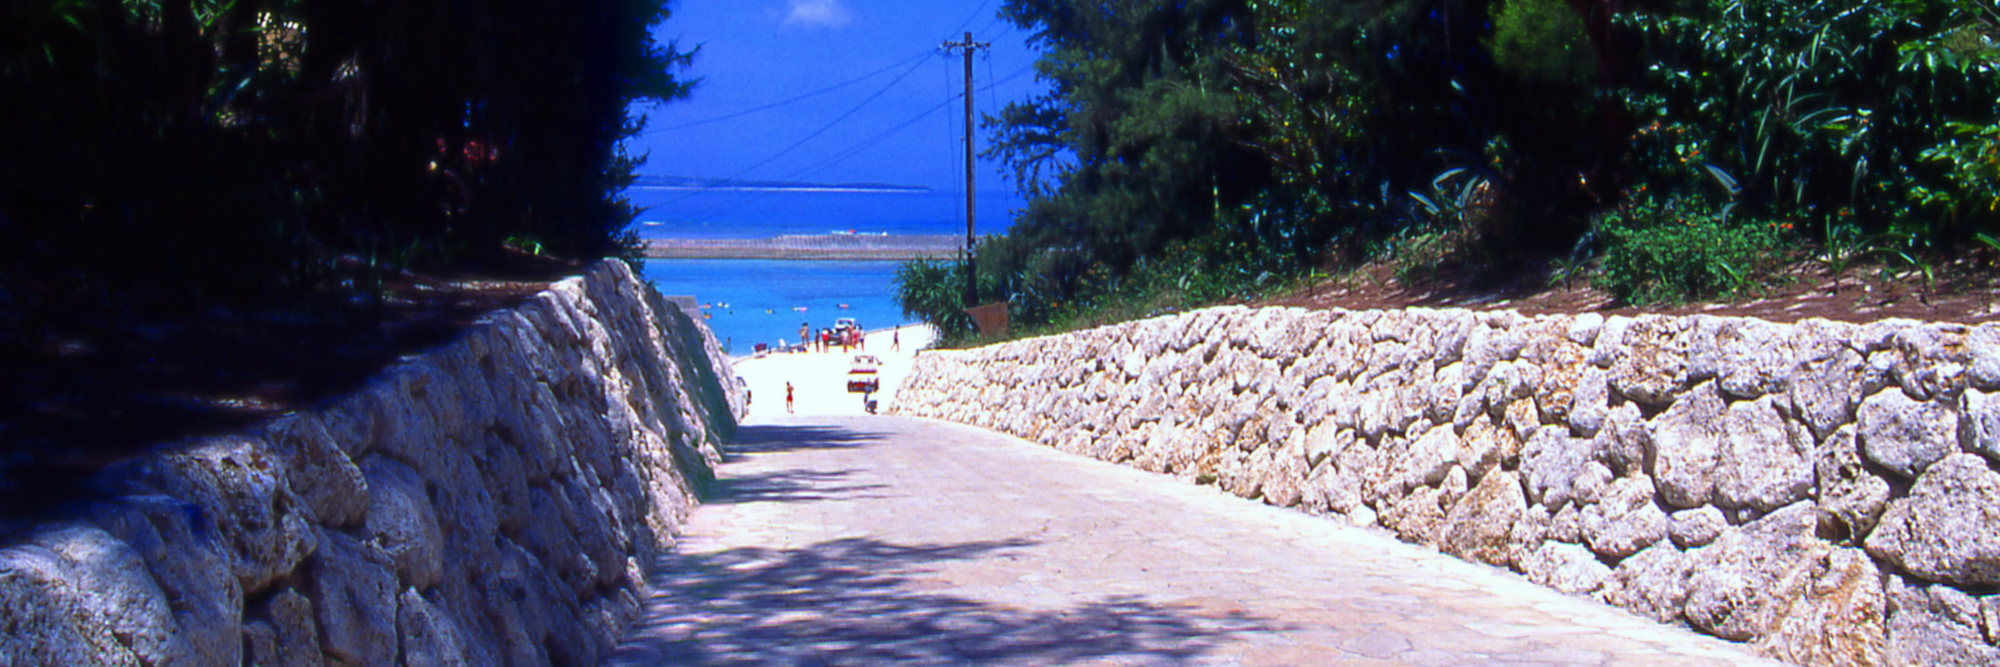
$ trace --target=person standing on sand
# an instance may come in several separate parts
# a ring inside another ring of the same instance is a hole
[[[786,408],[788,413],[794,413],[794,395],[793,386],[790,382],[786,382]]]
[[[799,333],[799,340],[803,343],[807,341],[809,328],[808,324],[802,322]]]
[[[900,352],[900,326],[892,331],[892,343],[891,352]]]

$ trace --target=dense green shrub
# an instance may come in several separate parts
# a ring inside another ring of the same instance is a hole
[[[1744,210],[1762,215],[1823,219],[1849,209],[1869,235],[1917,222],[1924,235],[1945,243],[1961,241],[2000,222],[1981,201],[1991,179],[1965,178],[1962,169],[1997,138],[1979,131],[1996,120],[1995,98],[2000,98],[2000,15],[1981,0],[1697,0],[1619,14],[1613,20],[1645,45],[1645,74],[1618,92],[1640,126],[1629,161],[1641,184],[1651,182],[1656,191],[1679,185],[1691,171],[1725,174]]]
[[[1595,284],[1626,303],[1641,305],[1676,303],[1731,294],[1762,281],[1781,258],[1782,241],[1790,235],[1790,224],[1764,221],[1731,222],[1726,213],[1714,212],[1699,204],[1670,199],[1629,204],[1603,216],[1601,229],[1607,237],[1602,267]]]
[[[896,299],[906,317],[916,317],[938,328],[941,336],[947,339],[953,339],[969,333],[973,327],[971,319],[963,310],[964,281],[962,263],[917,259],[908,262],[898,268],[895,278],[896,288]]]
[[[1667,224],[1617,225],[1588,237],[1593,217],[1648,198],[1678,197],[1684,208],[1800,222],[1804,239],[1832,246],[1853,239],[1897,245],[1875,254],[1901,256],[2000,235],[2000,147],[2000,17],[1989,0],[1687,0],[1602,3],[1532,0],[1325,2],[1314,0],[1008,0],[1001,11],[1044,49],[1038,70],[1051,92],[1010,105],[987,124],[994,132],[992,154],[1009,161],[1032,201],[1005,241],[985,246],[980,261],[1030,321],[1056,321],[1060,311],[1134,291],[1139,271],[1177,267],[1287,275],[1395,251],[1409,277],[1462,258],[1525,269],[1560,254],[1566,275],[1589,262],[1593,247],[1618,251],[1608,283],[1628,286],[1627,298],[1674,299],[1736,289],[1749,256],[1701,259],[1697,248],[1765,247],[1762,231],[1708,213]],[[1441,172],[1480,184],[1477,216],[1439,215],[1452,208],[1435,186]],[[1176,245],[1228,249],[1228,261],[1160,261]],[[1744,239],[1696,239],[1695,227]],[[1700,264],[1694,278],[1661,275]],[[1240,288],[1242,274],[1219,281]]]
[[[1503,70],[1528,81],[1549,84],[1578,84],[1590,81],[1596,75],[1596,59],[1583,19],[1560,0],[1505,0],[1497,13],[1491,47],[1495,61]]]

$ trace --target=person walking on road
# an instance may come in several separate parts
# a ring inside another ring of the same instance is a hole
[[[786,382],[786,394],[785,398],[787,413],[794,413],[794,393],[793,386],[790,382]]]

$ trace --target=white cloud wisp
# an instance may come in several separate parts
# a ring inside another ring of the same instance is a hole
[[[838,0],[790,0],[788,12],[784,21],[784,25],[812,28],[838,29],[849,25],[853,19],[851,12]]]

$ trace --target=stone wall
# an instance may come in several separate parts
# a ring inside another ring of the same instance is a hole
[[[252,431],[181,442],[99,476],[107,498],[0,547],[0,665],[596,665],[637,616],[652,555],[667,547],[742,410],[740,398],[719,381],[734,377],[709,331],[665,304],[621,263],[608,262],[473,325],[455,342],[400,362],[362,389],[319,410],[289,415]]]
[[[892,411],[986,427],[1068,451],[1218,486],[1230,493],[1392,531],[1405,540],[1520,572],[1533,581],[1755,646],[1767,655],[1804,664],[1996,664],[2000,655],[2000,472],[2000,327],[1889,321],[1860,325],[1813,320],[1787,325],[1743,318],[1547,316],[1453,310],[1315,311],[1235,308],[1214,309],[966,351],[923,354]]]

